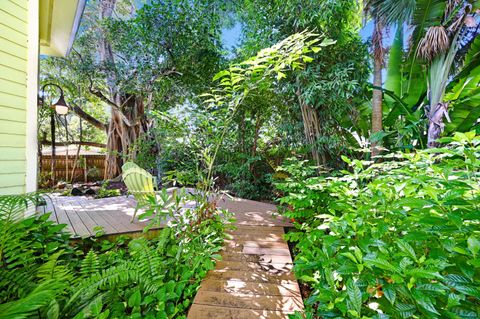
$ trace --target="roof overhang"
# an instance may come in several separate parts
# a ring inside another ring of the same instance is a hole
[[[69,52],[72,46],[78,29],[85,5],[86,0],[40,0],[40,23],[39,27],[40,47],[40,54],[54,56],[66,56]]]

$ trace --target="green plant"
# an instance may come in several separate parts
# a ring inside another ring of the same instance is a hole
[[[104,181],[106,182],[103,182],[100,188],[97,192],[95,196],[95,198],[102,198],[119,196],[122,194],[121,193],[119,189],[110,189],[108,188],[109,184],[108,181]]]
[[[36,194],[13,196],[0,196],[0,318],[26,318],[30,316],[47,316],[51,309],[55,307],[56,299],[61,297],[68,288],[72,277],[68,270],[78,259],[78,251],[71,247],[69,241],[69,236],[61,231],[66,225],[57,225],[48,220],[49,214],[38,217],[24,218],[25,211],[35,207],[42,199]]]
[[[220,258],[218,254],[223,242],[227,214],[215,213],[208,219],[191,223],[193,217],[198,215],[191,209],[160,232],[159,236],[151,240],[140,238],[131,240],[121,236],[113,242],[96,238],[87,239],[75,246],[71,244],[70,235],[62,232],[65,225],[58,225],[48,220],[49,215],[35,216],[24,219],[23,214],[28,207],[37,203],[40,197],[36,195],[0,196],[0,318],[184,318],[201,281],[208,271],[214,267],[214,260]]]
[[[480,314],[480,159],[480,138],[471,133],[457,133],[454,137],[442,140],[451,143],[444,147],[410,154],[396,153],[385,156],[381,164],[343,158],[350,167],[350,171],[342,171],[331,177],[320,176],[308,177],[313,171],[300,162],[294,162],[280,169],[290,176],[276,186],[286,194],[280,201],[289,206],[284,214],[295,219],[298,231],[288,234],[288,239],[296,243],[295,272],[298,278],[311,287],[311,295],[305,300],[309,317],[337,318],[477,318]]]

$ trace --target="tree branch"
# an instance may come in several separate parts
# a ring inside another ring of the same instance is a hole
[[[72,109],[74,113],[87,122],[101,130],[106,131],[107,128],[107,124],[100,121],[84,111],[79,106],[74,103],[69,103],[72,105]]]
[[[123,121],[127,126],[131,127],[135,126],[135,123],[132,123],[125,115],[121,110],[119,106],[104,95],[101,91],[92,88],[93,84],[91,80],[90,82],[91,84],[89,89],[90,93],[96,96],[109,105],[119,113]]]

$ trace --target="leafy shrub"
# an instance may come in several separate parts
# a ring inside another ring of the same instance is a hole
[[[331,177],[311,177],[314,168],[305,167],[305,163],[293,161],[281,169],[291,176],[276,186],[286,194],[280,201],[289,207],[284,214],[296,220],[297,231],[288,235],[289,240],[296,242],[295,272],[298,278],[311,287],[311,293],[306,301],[308,317],[337,318],[479,318],[480,312],[480,138],[471,133],[457,133],[446,147],[409,154],[399,153],[385,156],[383,162],[375,164],[343,158],[352,169]]]
[[[104,181],[101,186],[98,190],[95,196],[95,198],[103,198],[120,196],[121,195],[121,191],[118,189],[110,189],[108,188],[109,184],[108,181]]]
[[[62,232],[65,225],[57,225],[48,220],[48,215],[38,216],[22,219],[25,208],[38,200],[35,195],[21,196],[0,196],[0,318],[184,318],[201,281],[209,270],[214,267],[214,260],[223,243],[225,218],[223,214],[216,213],[192,226],[187,220],[178,219],[152,240],[141,238],[130,240],[121,237],[114,243],[93,239],[75,246],[71,244],[70,235]]]

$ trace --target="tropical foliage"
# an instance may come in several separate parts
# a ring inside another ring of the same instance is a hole
[[[158,236],[151,240],[141,238],[130,240],[120,238],[115,242],[95,240],[82,246],[72,246],[70,235],[63,232],[64,225],[58,225],[48,220],[49,214],[24,219],[22,215],[27,205],[36,203],[37,196],[0,196],[0,292],[0,318],[184,318],[201,280],[214,265],[214,259],[220,258],[217,254],[222,244],[228,215],[213,214],[209,219],[191,227],[184,219],[159,232]]]
[[[280,168],[291,176],[276,186],[286,195],[280,201],[289,207],[285,214],[295,219],[297,231],[289,234],[287,238],[296,243],[295,272],[298,278],[309,285],[313,291],[306,301],[309,313],[322,318],[474,318],[480,316],[480,217],[478,209],[480,190],[480,137],[473,132],[458,133],[442,148],[416,152],[415,154],[395,153],[383,156],[383,163],[374,163],[344,158],[351,170],[329,177],[307,177],[315,171],[304,162],[294,161]]]

